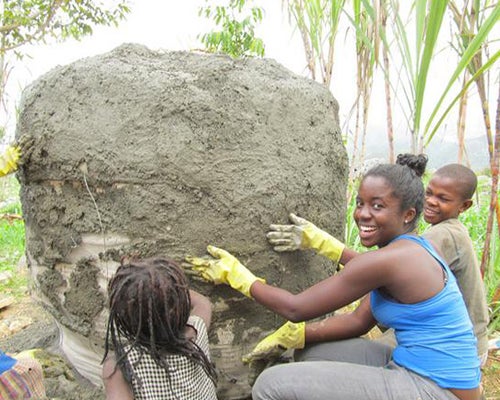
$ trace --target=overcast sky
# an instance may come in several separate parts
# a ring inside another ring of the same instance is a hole
[[[16,63],[8,82],[9,104],[12,108],[19,99],[22,88],[56,66],[68,64],[81,58],[104,53],[126,42],[143,44],[151,49],[178,50],[189,50],[201,47],[197,35],[209,31],[212,26],[210,21],[198,16],[199,7],[205,4],[204,0],[187,0],[175,2],[175,7],[170,1],[147,0],[136,0],[131,2],[131,12],[118,28],[112,27],[97,27],[92,36],[79,41],[72,40],[62,43],[32,46],[24,49],[30,57]],[[257,35],[265,40],[266,50],[266,57],[274,58],[289,69],[303,76],[305,63],[300,40],[293,32],[281,10],[281,1],[259,1],[266,4],[264,21],[260,27]]]
[[[93,35],[80,41],[70,40],[66,42],[34,46],[27,49],[32,59],[25,59],[22,64],[18,64],[16,79],[28,82],[35,79],[55,66],[67,64],[81,58],[106,52],[126,42],[143,44],[152,49],[177,50],[190,50],[202,47],[197,36],[208,31],[213,27],[211,21],[198,16],[199,7],[205,4],[204,0],[190,0],[180,1],[173,7],[171,2],[154,0],[132,0],[131,12],[118,28],[112,27],[97,27]],[[260,1],[266,3],[264,20],[256,35],[264,39],[266,47],[266,57],[273,58],[295,72],[302,74],[305,65],[300,39],[292,30],[281,10],[281,1]]]
[[[25,58],[22,63],[17,63],[10,78],[8,87],[9,103],[11,108],[18,102],[21,89],[44,73],[58,65],[65,65],[78,59],[106,52],[126,42],[143,44],[152,49],[175,50],[188,50],[201,47],[196,35],[209,31],[212,26],[211,22],[198,16],[199,7],[205,4],[205,0],[186,0],[173,2],[153,0],[133,0],[130,15],[117,27],[97,27],[93,35],[79,42],[73,40],[62,43],[35,46],[26,49],[31,58]],[[265,7],[264,21],[257,31],[257,36],[263,38],[266,48],[266,57],[274,59],[292,71],[300,75],[306,76],[305,61],[300,35],[293,30],[281,8],[282,0],[259,0],[256,4]],[[355,55],[351,47],[345,43],[345,27],[338,36],[334,69],[331,91],[340,104],[340,120],[342,125],[348,116],[356,94],[356,78]],[[385,132],[385,102],[383,82],[379,80],[374,83],[373,94],[371,99],[369,131]],[[395,131],[408,135],[405,121],[395,114]],[[444,74],[448,67],[445,62],[441,70],[433,71],[434,78],[439,79],[440,72]],[[479,114],[470,101],[469,115]],[[452,132],[456,131],[453,120],[446,129]],[[13,129],[14,122],[8,121],[9,131]]]

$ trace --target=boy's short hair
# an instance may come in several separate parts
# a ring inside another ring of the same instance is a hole
[[[457,185],[462,195],[462,199],[465,200],[471,199],[477,187],[477,177],[475,173],[469,168],[461,164],[455,163],[451,163],[453,164],[448,164],[436,170],[434,174],[442,177],[446,177],[452,179],[457,182]]]

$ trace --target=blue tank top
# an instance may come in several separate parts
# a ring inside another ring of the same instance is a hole
[[[465,304],[453,273],[432,247],[428,241],[422,237],[407,235],[400,235],[392,241],[404,239],[414,241],[426,249],[441,265],[448,275],[448,281],[440,292],[425,301],[413,304],[398,303],[386,297],[378,290],[372,291],[370,295],[372,313],[377,321],[395,330],[397,345],[393,353],[393,359],[397,364],[428,378],[444,388],[471,389],[478,387],[481,379],[480,366],[473,329]]]
[[[16,360],[13,358],[4,353],[5,352],[0,351],[0,374],[1,374],[10,369],[16,364]]]

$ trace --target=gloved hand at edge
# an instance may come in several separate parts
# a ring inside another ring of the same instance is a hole
[[[292,213],[288,216],[294,225],[282,225],[274,224],[270,225],[270,230],[266,236],[270,244],[274,246],[274,250],[279,252],[288,251],[293,251],[301,249],[313,249],[322,255],[337,263],[338,263],[345,248],[345,244],[305,219],[297,216]]]
[[[300,349],[304,348],[305,342],[305,322],[295,323],[288,321],[277,330],[269,335],[258,343],[252,351],[242,357],[243,363],[248,364],[260,360],[270,360],[275,359],[284,353],[287,349]]]
[[[21,156],[21,148],[17,145],[9,145],[0,157],[0,178],[14,172],[18,169],[19,160]]]
[[[209,245],[207,248],[208,253],[216,259],[200,257],[186,256],[185,260],[192,265],[192,269],[195,271],[204,279],[215,284],[227,284],[246,296],[251,298],[250,288],[255,281],[265,282],[265,280],[257,277],[251,272],[235,257],[225,250]]]
[[[17,171],[18,167],[24,163],[31,153],[33,149],[34,139],[31,135],[23,135],[17,140],[13,143],[8,146],[2,155],[0,155],[0,177],[2,177]]]

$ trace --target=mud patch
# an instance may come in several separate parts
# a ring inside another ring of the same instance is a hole
[[[142,46],[123,45],[111,52],[54,69],[29,86],[23,93],[16,136],[31,135],[35,140],[29,157],[18,173],[21,184],[21,199],[26,226],[26,254],[39,297],[67,331],[62,340],[65,351],[70,352],[73,343],[88,343],[97,360],[101,354],[107,310],[102,308],[108,280],[115,270],[122,255],[133,253],[140,256],[165,255],[181,262],[186,254],[203,255],[209,243],[227,249],[254,272],[272,283],[297,292],[334,272],[333,264],[310,253],[282,255],[274,253],[264,237],[270,223],[287,223],[289,213],[294,212],[339,237],[343,236],[346,204],[347,156],[340,133],[337,102],[324,86],[294,74],[271,59],[234,60],[226,56],[177,52],[154,52]],[[216,362],[223,375],[219,393],[221,400],[248,397],[247,371],[239,358],[257,343],[262,333],[277,328],[283,320],[227,287],[216,287],[193,280],[193,287],[207,296],[217,305],[210,337]],[[97,386],[99,364],[88,376]],[[76,362],[83,357],[67,355]]]
[[[69,280],[70,284],[70,288],[65,294],[65,301],[64,306],[71,314],[75,316],[84,324],[90,327],[93,321],[102,310],[105,302],[104,296],[99,287],[97,279],[99,270],[92,259],[83,259],[76,263],[75,269],[72,272]]]

